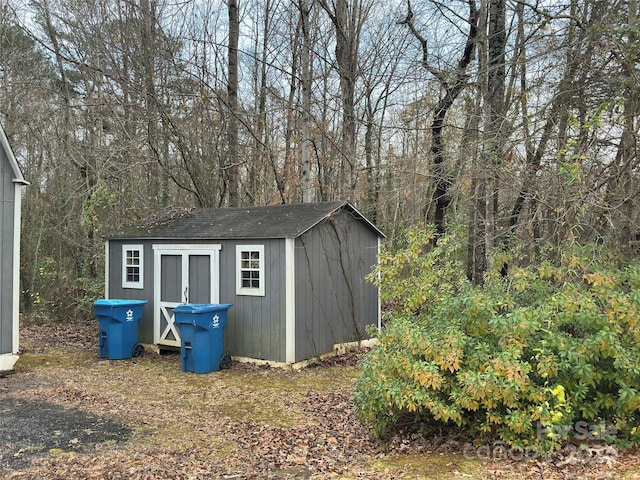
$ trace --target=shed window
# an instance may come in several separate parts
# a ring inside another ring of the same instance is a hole
[[[123,245],[123,261],[122,284],[122,288],[132,288],[143,289],[143,271],[144,264],[143,245]]]
[[[236,293],[239,295],[248,295],[265,296],[264,261],[264,245],[240,245],[236,247],[237,265],[237,274],[236,272],[237,284]]]

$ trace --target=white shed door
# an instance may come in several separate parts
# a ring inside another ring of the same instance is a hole
[[[220,245],[154,245],[154,340],[157,345],[162,346],[180,347],[181,343],[179,328],[175,323],[173,309],[183,303],[219,303],[219,255]]]

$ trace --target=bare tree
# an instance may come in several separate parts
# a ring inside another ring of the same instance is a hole
[[[315,0],[299,0],[297,6],[300,13],[300,22],[302,34],[301,63],[302,112],[301,110],[302,137],[301,144],[301,169],[302,201],[306,203],[314,200],[313,179],[311,157],[311,121],[311,98],[312,78],[311,57],[312,53],[310,15]]]
[[[399,23],[407,26],[422,48],[422,66],[435,76],[440,84],[442,93],[436,107],[431,127],[431,151],[433,159],[433,168],[432,175],[435,180],[435,186],[431,200],[425,209],[425,214],[430,204],[435,205],[434,221],[438,234],[442,235],[445,231],[445,214],[450,202],[449,190],[451,186],[451,180],[449,174],[446,170],[445,154],[443,133],[448,112],[468,82],[467,68],[474,59],[476,47],[476,39],[478,31],[478,12],[476,8],[475,0],[467,0],[468,12],[468,30],[462,51],[456,66],[452,72],[441,71],[431,64],[427,39],[419,32],[414,23],[414,14],[409,0],[407,0],[407,16]]]
[[[229,112],[228,127],[228,154],[226,167],[227,171],[228,202],[229,206],[239,206],[240,173],[239,164],[238,133],[238,53],[239,31],[240,22],[239,18],[238,3],[236,0],[228,0],[229,29],[228,50],[228,70],[227,99]]]
[[[384,168],[382,161],[382,152],[389,104],[400,85],[398,72],[401,68],[401,57],[396,53],[406,49],[409,35],[396,35],[396,24],[388,22],[388,17],[373,15],[363,43],[360,63],[362,92],[364,103],[359,117],[363,118],[364,130],[363,149],[366,193],[364,209],[369,218],[374,222],[378,220],[382,195]]]
[[[372,3],[365,0],[335,0],[331,4],[326,0],[318,0],[319,5],[327,12],[335,29],[335,54],[337,67],[340,77],[340,87],[342,106],[342,135],[340,147],[341,162],[340,167],[340,194],[342,198],[354,200],[357,180],[356,138],[357,124],[355,111],[356,95],[356,84],[358,75],[359,49],[361,32],[364,24],[369,15]]]
[[[481,91],[484,102],[483,141],[480,163],[472,171],[476,189],[472,198],[472,209],[476,218],[470,226],[470,249],[474,253],[469,258],[472,264],[469,269],[473,281],[481,284],[487,265],[487,252],[493,251],[498,233],[497,221],[499,209],[499,195],[498,178],[504,155],[504,130],[507,123],[505,112],[505,90],[506,72],[505,49],[507,40],[505,27],[506,17],[506,8],[504,0],[487,0],[481,7],[481,12],[486,12],[487,26],[482,21],[482,26],[479,30],[479,70],[481,77]]]

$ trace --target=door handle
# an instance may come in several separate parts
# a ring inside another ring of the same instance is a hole
[[[189,303],[188,300],[188,286],[186,286],[184,292],[184,303]]]

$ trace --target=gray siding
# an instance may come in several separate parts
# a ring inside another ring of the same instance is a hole
[[[153,252],[151,242],[131,241],[111,241],[109,248],[109,277],[108,282],[109,298],[114,299],[141,300],[147,300],[148,302],[143,309],[143,317],[139,324],[139,341],[143,343],[153,343],[153,337]],[[122,288],[122,245],[129,245],[144,245],[144,289]]]
[[[225,351],[231,355],[286,363],[286,340],[285,239],[214,240],[176,238],[171,240],[154,240],[110,239],[109,244],[109,294],[110,298],[143,299],[148,300],[140,326],[140,342],[153,343],[154,317],[154,253],[151,245],[206,244],[220,244],[219,271],[220,302],[233,304],[228,315],[228,322],[225,332]],[[335,344],[366,339],[366,325],[378,325],[378,290],[365,279],[377,261],[378,232],[344,208],[333,213],[295,240],[295,361],[301,361],[331,351]],[[264,245],[265,296],[250,296],[236,294],[236,245]],[[144,245],[144,289],[122,289],[122,249],[123,245]],[[205,303],[208,285],[203,279],[210,276],[209,269],[191,266],[190,271],[191,302]],[[161,288],[166,292],[172,291],[177,300],[180,293],[176,286],[180,281],[179,268],[167,269]]]
[[[296,270],[296,362],[321,354],[331,352],[334,344],[366,338],[365,327],[370,324],[377,325],[378,305],[376,288],[364,279],[376,262],[378,240],[376,234],[343,210],[323,222],[296,240],[295,256]]]
[[[275,361],[285,362],[285,309],[282,288],[284,284],[284,240],[218,241],[214,240],[198,241],[188,239],[175,241],[131,240],[109,240],[109,298],[143,299],[149,302],[145,307],[139,330],[139,342],[152,343],[154,323],[153,245],[200,244],[219,244],[223,247],[220,252],[220,302],[234,304],[228,314],[228,322],[225,332],[225,349],[228,354]],[[235,286],[236,264],[236,244],[247,245],[265,245],[265,297],[245,296],[237,296]],[[122,247],[124,245],[144,245],[144,289],[122,288]],[[191,271],[191,302],[196,303],[207,303],[202,300],[206,295],[204,283],[193,281],[201,275],[209,275],[209,272],[199,268],[197,272]],[[179,280],[177,269],[168,269],[168,273],[163,280],[163,289],[174,289],[177,296],[175,285]]]
[[[0,147],[0,277],[0,354],[12,353],[13,319],[13,297],[14,281],[13,277],[14,231],[15,185],[13,181],[14,176],[4,150]]]
[[[221,253],[221,284],[220,297],[222,303],[234,303],[229,313],[229,319],[225,337],[227,353],[233,355],[281,362],[285,362],[285,306],[284,299],[285,261],[284,240],[259,240],[226,242]],[[236,267],[236,245],[265,245],[265,296],[237,296],[235,287]]]

